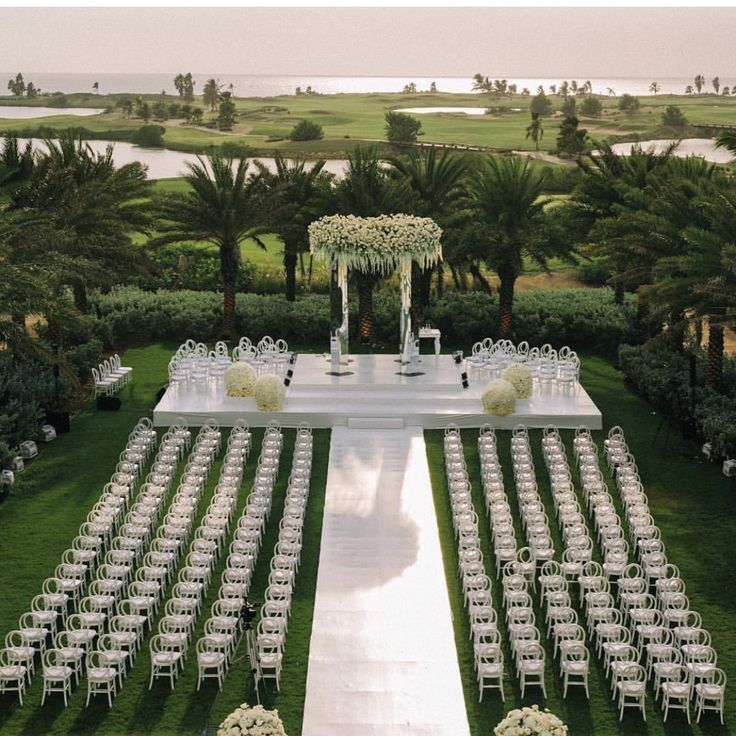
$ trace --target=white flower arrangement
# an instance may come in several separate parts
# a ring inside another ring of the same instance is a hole
[[[506,716],[493,730],[494,736],[564,736],[568,733],[568,727],[555,715],[546,709],[540,710],[538,705],[511,710]]]
[[[386,273],[390,272],[408,258],[417,262],[425,269],[442,259],[441,238],[442,230],[432,219],[403,214],[365,218],[353,216],[326,216],[312,223],[309,227],[310,250],[314,254],[332,263],[339,259],[349,267],[364,271]]]
[[[514,363],[505,368],[500,377],[512,384],[516,390],[517,398],[522,399],[530,398],[533,390],[533,380],[532,375],[528,368],[522,363]]]
[[[217,736],[287,736],[283,724],[276,710],[271,711],[267,710],[260,705],[251,708],[247,703],[243,703],[221,723],[217,732]]]
[[[233,397],[253,397],[257,378],[256,372],[252,366],[244,362],[234,362],[223,374],[226,390],[226,395]]]
[[[286,393],[286,389],[282,379],[278,376],[270,374],[259,377],[255,385],[254,394],[258,411],[270,412],[281,411],[285,401]]]
[[[514,386],[510,382],[503,379],[497,379],[488,383],[481,399],[484,411],[490,414],[501,416],[510,414],[514,412],[516,408],[517,395]]]

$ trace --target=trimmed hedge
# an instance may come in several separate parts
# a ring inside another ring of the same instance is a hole
[[[700,351],[696,355],[696,384],[693,391],[690,385],[690,369],[688,356],[677,352],[660,340],[643,346],[622,346],[619,351],[619,363],[627,378],[644,398],[648,400],[661,414],[683,427],[694,427],[700,439],[711,443],[714,456],[719,458],[736,457],[736,360],[728,357],[724,362],[723,378],[719,391],[705,384],[708,357]]]
[[[620,343],[633,340],[632,309],[615,305],[611,289],[551,289],[519,293],[516,298],[513,330],[510,338],[516,341],[527,340],[533,345],[568,345],[577,350],[614,352]],[[91,300],[102,325],[94,331],[96,335],[110,335],[112,340],[138,343],[156,340],[208,340],[216,336],[221,321],[222,295],[216,292],[164,291],[149,292],[133,287],[120,287],[105,295],[92,295]],[[329,296],[320,294],[303,295],[291,304],[281,295],[238,294],[236,300],[236,328],[242,334],[257,340],[264,335],[278,336],[300,344],[326,344],[329,333]],[[498,337],[499,311],[497,298],[478,292],[449,294],[425,309],[424,320],[441,328],[446,344],[470,346],[473,342],[489,336]],[[399,295],[379,290],[374,297],[376,336],[380,342],[399,343]],[[357,304],[351,303],[351,324],[357,326]]]

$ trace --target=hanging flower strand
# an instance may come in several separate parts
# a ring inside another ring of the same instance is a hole
[[[400,214],[366,218],[351,216],[326,216],[309,225],[310,250],[313,254],[334,264],[339,260],[351,268],[366,272],[389,273],[401,264],[402,260],[409,258],[425,269],[442,259],[441,236],[443,231],[432,219]]]

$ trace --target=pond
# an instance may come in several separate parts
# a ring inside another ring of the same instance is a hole
[[[99,140],[91,140],[87,142],[95,152],[104,153],[108,144],[114,146],[113,159],[117,167],[136,161],[140,161],[148,166],[148,175],[150,179],[157,179],[181,177],[187,172],[186,163],[196,161],[196,154],[181,152],[165,149],[142,148],[127,142],[118,142]],[[339,178],[343,176],[347,168],[348,161],[342,159],[326,160],[324,170],[334,174]],[[275,163],[273,158],[259,157],[260,161],[268,167],[271,171],[275,170]],[[28,139],[20,139],[24,146]]]
[[[96,115],[104,112],[104,109],[92,108],[63,108],[20,106],[6,106],[0,105],[0,119],[28,119],[67,115],[84,117]]]
[[[458,113],[468,115],[485,115],[487,110],[485,107],[416,107],[414,108],[403,108],[394,111],[397,112],[415,114],[446,113]]]
[[[679,157],[686,157],[692,155],[701,157],[708,161],[723,164],[728,163],[733,160],[734,156],[731,152],[724,148],[716,148],[714,139],[702,138],[682,139],[673,154]],[[663,151],[675,140],[648,140],[635,143],[619,143],[612,146],[614,152],[621,155],[629,155],[633,146],[638,145],[644,150],[651,149],[658,153]]]

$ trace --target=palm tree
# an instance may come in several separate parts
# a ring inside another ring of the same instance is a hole
[[[616,95],[615,91],[613,88],[609,87],[607,87],[606,92],[607,95],[613,97],[617,96]]]
[[[184,177],[190,189],[185,193],[170,194],[161,204],[157,228],[160,235],[152,241],[152,245],[189,241],[204,241],[215,245],[219,250],[224,299],[223,306],[223,331],[228,336],[235,336],[234,317],[236,282],[241,262],[241,246],[251,238],[264,247],[258,236],[265,231],[268,221],[264,189],[259,176],[248,176],[248,163],[244,158],[235,163],[232,157],[225,157],[217,153],[205,158],[197,157],[197,163],[187,163],[188,172]]]
[[[47,153],[38,154],[27,185],[17,190],[12,198],[9,210],[13,215],[16,228],[14,237],[22,239],[21,230],[25,228],[43,230],[50,248],[68,261],[65,267],[66,283],[73,287],[76,307],[81,311],[87,311],[86,286],[109,286],[133,270],[145,268],[145,255],[142,249],[132,243],[130,235],[136,232],[147,233],[151,222],[150,207],[150,186],[145,165],[135,162],[116,168],[113,161],[113,146],[108,146],[105,153],[97,154],[71,131],[61,133],[58,140],[45,140]]]
[[[480,92],[491,93],[493,89],[493,84],[489,78],[479,73],[476,73],[473,78],[472,90]]]
[[[219,80],[213,79],[208,79],[203,88],[203,100],[204,104],[209,106],[210,111],[214,111],[220,99],[220,85]]]
[[[296,270],[299,253],[308,250],[308,226],[315,220],[328,211],[328,199],[331,192],[331,176],[323,172],[325,161],[321,159],[308,169],[304,160],[296,159],[289,163],[278,151],[275,156],[275,172],[271,172],[260,160],[255,162],[267,191],[271,198],[273,207],[279,207],[278,223],[276,229],[284,244],[284,255],[283,259],[285,274],[286,297],[287,301],[296,301]]]
[[[556,94],[557,90],[557,85],[555,84],[550,84],[549,87],[550,94],[552,95]]]
[[[655,96],[659,93],[660,89],[660,86],[658,82],[654,81],[649,85],[649,91],[655,95]]]
[[[523,259],[526,254],[545,268],[552,246],[557,246],[545,224],[544,203],[540,198],[544,180],[530,168],[528,160],[515,157],[503,157],[489,156],[470,181],[471,208],[476,224],[476,236],[485,246],[488,265],[497,273],[499,280],[500,333],[505,337],[509,334],[512,323],[515,282],[523,269]]]
[[[687,85],[685,89],[685,94],[690,95],[694,94],[693,93],[693,89],[692,85]]]
[[[717,76],[712,79],[712,82],[711,82],[716,94],[719,94],[720,86],[720,80],[718,76]]]
[[[526,137],[527,139],[531,138],[535,145],[536,150],[539,151],[539,141],[543,138],[544,132],[541,119],[538,113],[531,113],[531,123],[526,129]]]
[[[388,158],[388,162],[393,168],[397,176],[406,181],[417,197],[415,209],[416,214],[433,218],[443,229],[444,238],[452,228],[451,217],[465,191],[465,180],[467,169],[465,160],[450,150],[445,150],[440,153],[436,147],[425,150],[412,149],[406,156]],[[435,269],[430,268],[423,271],[415,264],[413,275],[415,283],[412,287],[413,309],[413,319],[416,325],[420,324],[422,315],[422,307],[428,306],[431,286],[432,275]],[[437,263],[438,289],[440,289],[443,275],[441,264]]]
[[[701,90],[705,83],[705,79],[702,74],[698,74],[694,79],[694,84],[698,94],[700,94]]]
[[[376,149],[356,147],[348,157],[348,169],[344,178],[335,189],[335,203],[338,214],[350,214],[362,217],[373,217],[378,215],[414,211],[414,196],[406,181],[390,176],[388,171],[382,166]],[[358,289],[358,325],[359,339],[364,342],[371,342],[374,337],[373,291],[379,279],[375,274],[356,271],[355,276]]]
[[[582,88],[582,92],[585,94],[592,94],[592,83],[590,80],[586,80],[583,85]]]
[[[735,156],[736,156],[736,131],[730,130],[732,131],[724,131],[717,136],[716,141],[716,147],[721,148],[725,148]]]

